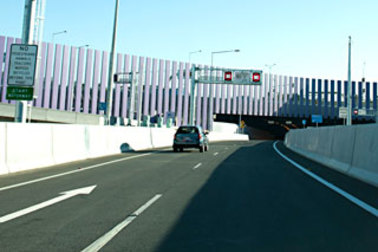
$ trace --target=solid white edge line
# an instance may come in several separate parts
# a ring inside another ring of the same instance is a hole
[[[277,147],[276,146],[278,142],[277,140],[276,142],[274,142],[273,146],[275,150],[280,156],[303,172],[327,187],[332,190],[339,194],[350,201],[358,206],[376,217],[378,217],[378,209],[375,208],[366,203],[345,191],[341,189],[327,181],[315,174],[306,169],[302,166],[289,158],[279,151]]]
[[[195,169],[199,168],[202,164],[203,163],[199,163],[194,167],[192,168]]]
[[[0,188],[0,192],[15,188],[40,182],[60,177],[77,173],[107,165],[132,159],[141,157],[153,154],[151,153],[144,153],[146,154],[142,154],[134,156],[127,157],[110,161],[93,165],[86,167],[84,167],[80,169],[74,170],[67,172],[41,178],[29,181],[16,184]]]
[[[214,156],[216,156],[220,153],[216,152],[215,151]]]
[[[130,215],[123,221],[116,226],[108,232],[95,241],[90,245],[81,252],[96,252],[100,250],[102,248],[108,243],[120,232],[134,220],[162,196],[161,194],[157,194],[151,199],[138,209]]]

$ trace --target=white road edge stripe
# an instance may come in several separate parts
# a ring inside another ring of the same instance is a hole
[[[278,142],[277,140],[276,142],[274,142],[273,146],[275,150],[280,156],[303,172],[327,187],[332,190],[339,194],[350,201],[358,206],[376,217],[378,217],[378,209],[375,208],[366,203],[352,195],[343,190],[339,188],[327,181],[315,174],[306,169],[302,166],[289,158],[279,151],[277,147],[276,146]]]
[[[216,156],[220,153],[216,152],[215,151],[214,156]]]
[[[68,175],[73,174],[92,169],[111,164],[124,161],[149,155],[153,154],[151,153],[144,153],[146,154],[141,154],[136,156],[132,156],[114,160],[89,166],[88,167],[84,167],[80,169],[74,170],[67,172],[54,175],[33,180],[8,186],[0,188],[0,192],[19,187],[32,184],[39,182],[48,180]]]
[[[84,252],[96,252],[100,250],[102,248],[108,243],[120,232],[134,220],[163,195],[159,194],[155,195],[155,196],[142,206],[120,223],[108,232],[94,242],[89,246],[83,250],[81,251]]]
[[[202,165],[202,163],[198,163],[195,167],[193,167],[194,170],[198,168]]]

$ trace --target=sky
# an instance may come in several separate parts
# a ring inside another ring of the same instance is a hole
[[[347,79],[348,65],[348,37],[352,36],[352,80],[360,80],[364,75],[367,81],[378,81],[378,0],[262,0],[136,0],[120,0],[117,40],[117,52],[154,58],[188,62],[190,52],[201,50],[201,53],[192,54],[191,62],[206,65],[211,65],[211,52],[238,49],[239,53],[214,54],[214,65],[228,68],[257,69],[278,74],[312,78]],[[54,36],[54,42],[68,45],[79,46],[88,44],[93,49],[110,51],[114,18],[115,0],[46,0],[44,41],[51,42],[54,33],[66,30],[68,32]],[[0,36],[20,37],[21,33],[25,0],[0,0]]]

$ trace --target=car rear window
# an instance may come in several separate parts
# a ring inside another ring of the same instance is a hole
[[[198,133],[198,129],[194,127],[180,127],[177,132],[177,133],[181,134],[185,134]]]

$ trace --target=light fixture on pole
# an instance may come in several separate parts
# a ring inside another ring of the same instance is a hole
[[[51,42],[53,45],[54,41],[54,37],[58,35],[67,33],[69,31],[65,30],[63,31],[52,33],[52,38]]]
[[[191,55],[196,53],[200,53],[203,51],[201,50],[196,50],[198,51],[189,52],[189,64],[191,61]]]
[[[79,49],[85,47],[89,48],[87,47],[91,46],[87,44],[85,45],[78,46]]]
[[[207,121],[208,119],[208,129],[211,131],[213,128],[213,84],[210,84],[209,97],[208,116]],[[210,76],[210,80],[212,80],[213,62],[214,54],[230,53],[235,52],[240,52],[240,50],[238,49],[234,49],[232,50],[227,50],[217,51],[211,52],[211,61]]]

